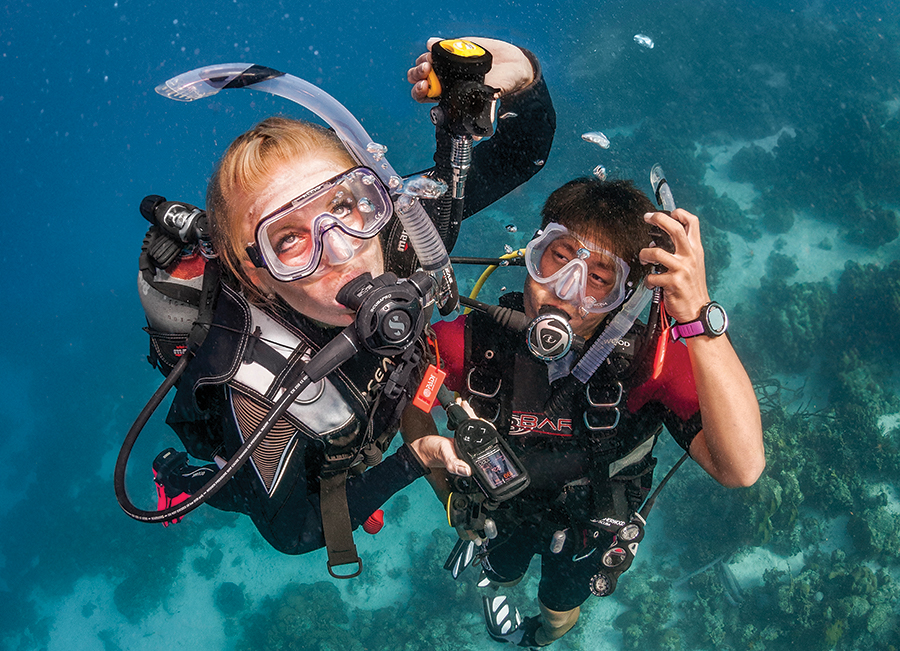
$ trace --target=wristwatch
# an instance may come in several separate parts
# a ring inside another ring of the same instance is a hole
[[[700,335],[705,335],[711,337],[718,337],[726,332],[728,324],[728,317],[723,307],[714,301],[712,301],[703,306],[698,319],[687,323],[674,325],[670,330],[673,342],[679,338],[688,338]]]

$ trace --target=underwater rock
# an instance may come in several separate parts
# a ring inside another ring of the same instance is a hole
[[[840,618],[851,620],[858,620],[866,616],[872,607],[865,598],[856,595],[852,595],[838,600],[835,611]]]
[[[113,595],[114,602],[119,612],[130,622],[136,625],[144,617],[158,606],[163,595],[159,593],[158,588],[166,582],[153,577],[160,572],[142,572],[131,576],[122,581],[115,589]]]
[[[846,263],[837,288],[837,309],[833,316],[832,333],[835,347],[840,350],[854,350],[859,353],[861,362],[872,364],[890,374],[895,361],[900,355],[900,342],[890,327],[885,329],[884,325],[900,323],[900,261],[894,261],[884,266],[872,264],[861,265],[852,261]],[[866,332],[866,337],[858,337],[859,332]]]
[[[823,318],[823,314],[828,314],[832,306],[833,292],[827,282],[796,283],[789,285],[782,278],[767,276],[762,279],[752,302],[752,310],[735,309],[734,321],[742,326],[735,329],[735,346],[747,365],[758,376],[765,377],[778,372],[795,373],[805,371],[813,360],[825,350],[826,331],[829,326],[828,319]]]
[[[214,578],[223,560],[224,556],[223,552],[219,548],[214,548],[205,556],[200,556],[192,560],[192,567],[196,573],[205,578],[210,580]]]
[[[767,259],[766,264],[766,272],[768,277],[785,280],[793,276],[799,271],[799,267],[794,257],[783,254],[776,251],[772,251]]]
[[[243,588],[232,582],[224,582],[217,587],[214,593],[214,602],[218,610],[227,617],[233,617],[238,615],[247,607],[247,600],[244,594]]]
[[[866,627],[867,631],[877,636],[881,636],[889,633],[894,630],[894,624],[898,618],[888,604],[879,604],[873,608],[866,622]]]
[[[411,504],[409,497],[405,494],[401,494],[392,498],[388,503],[386,513],[390,521],[398,521],[409,511]]]
[[[846,234],[846,239],[850,242],[875,249],[900,237],[900,225],[895,211],[876,206],[861,211],[854,219],[848,221],[853,224]]]
[[[256,651],[260,649],[289,649],[317,651],[333,650],[350,651],[365,651],[357,632],[346,629],[350,618],[337,587],[331,583],[319,582],[314,584],[288,584],[280,595],[265,599],[254,612],[246,617],[242,636],[235,646],[236,651]]]
[[[741,209],[737,202],[724,193],[721,197],[717,197],[703,206],[702,216],[713,225],[720,229],[737,234],[749,241],[756,241],[761,237],[757,224],[757,220]]]
[[[775,168],[775,158],[772,153],[755,144],[751,144],[740,149],[731,159],[728,165],[729,177],[732,181],[747,183],[754,183],[764,188],[772,178]]]
[[[771,189],[767,188],[753,201],[753,209],[760,214],[760,222],[764,229],[771,233],[778,234],[786,233],[793,227],[795,219],[793,209],[788,205]]]
[[[895,514],[882,507],[878,507],[865,510],[861,513],[850,518],[847,525],[847,531],[857,548],[868,558],[877,558],[888,562],[897,560],[900,555],[900,524]],[[869,569],[871,577],[871,585],[868,593],[874,593],[876,584],[874,576]]]

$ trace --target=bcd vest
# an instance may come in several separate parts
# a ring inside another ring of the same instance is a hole
[[[607,360],[578,394],[568,413],[548,415],[544,408],[553,388],[549,382],[547,364],[533,357],[527,350],[524,335],[501,327],[488,317],[474,312],[468,315],[465,330],[466,354],[464,368],[467,398],[478,415],[493,422],[529,470],[535,490],[529,489],[511,501],[512,511],[534,515],[563,504],[570,524],[605,518],[625,520],[637,509],[652,485],[652,472],[657,460],[651,454],[663,425],[657,407],[649,405],[632,415],[626,407],[628,391],[649,378],[648,357],[640,348],[642,331],[637,327],[619,341]],[[521,293],[503,296],[501,305],[521,310]]]
[[[259,502],[268,516],[273,517],[295,491],[297,469],[304,469],[308,480],[303,493],[320,493],[330,565],[355,562],[344,485],[348,472],[361,472],[368,466],[378,464],[397,431],[401,412],[421,378],[426,349],[420,340],[401,355],[384,359],[362,351],[324,379],[307,386],[252,454],[251,463],[257,486],[254,490],[267,496]],[[280,395],[296,383],[306,362],[339,331],[321,329],[299,317],[293,323],[273,312],[249,304],[239,292],[222,282],[207,335],[181,378],[167,421],[179,435],[189,454],[201,459],[228,458],[259,425]],[[141,271],[138,284],[148,318],[151,347],[149,361],[167,374],[183,354],[191,324],[196,317],[192,290],[202,276],[203,264],[194,259],[181,261],[191,270]],[[329,536],[330,520],[336,510],[346,522],[345,530]],[[332,559],[332,538],[336,538],[340,549],[353,549],[352,559]],[[383,388],[390,376],[402,389],[385,397]],[[304,459],[294,458],[299,448],[307,451]],[[226,400],[211,399],[219,392],[225,392]],[[298,445],[300,437],[307,440],[306,445]]]

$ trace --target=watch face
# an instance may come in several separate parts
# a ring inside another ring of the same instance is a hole
[[[727,327],[727,317],[723,308],[719,305],[713,302],[709,307],[707,313],[707,325],[714,335],[720,335],[724,333]]]

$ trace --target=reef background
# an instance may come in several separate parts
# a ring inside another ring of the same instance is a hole
[[[489,649],[473,575],[454,583],[440,567],[454,540],[425,482],[412,486],[386,505],[388,524],[379,536],[356,535],[367,567],[359,581],[330,581],[321,552],[296,559],[271,552],[246,519],[201,508],[176,527],[147,526],[128,519],[115,504],[110,477],[121,438],[161,378],[147,363],[143,316],[135,290],[136,262],[146,225],[136,209],[143,195],[156,193],[202,205],[206,178],[228,141],[270,113],[304,116],[294,105],[257,93],[231,93],[184,106],[157,96],[152,88],[175,74],[210,63],[249,61],[288,71],[322,86],[357,115],[397,169],[408,173],[430,166],[432,130],[425,108],[410,101],[404,73],[430,36],[489,35],[525,45],[539,56],[560,120],[553,152],[535,180],[464,225],[455,254],[497,255],[504,245],[524,246],[537,224],[540,203],[553,188],[599,164],[646,187],[650,165],[663,164],[678,204],[701,215],[712,294],[730,310],[732,338],[758,389],[764,414],[769,467],[750,490],[724,490],[689,463],[668,485],[651,517],[649,538],[614,597],[589,603],[578,630],[554,646],[563,649],[898,649],[900,424],[897,375],[900,278],[897,180],[900,176],[900,12],[895,3],[753,2],[749,0],[658,2],[457,2],[438,8],[413,3],[157,2],[152,5],[110,0],[101,4],[10,3],[0,28],[4,200],[0,232],[4,309],[0,363],[0,532],[0,649],[369,649]],[[138,442],[128,479],[131,492],[147,508],[153,504],[149,464],[157,451],[176,442],[159,417]],[[480,297],[487,301],[522,284],[521,271],[500,270]],[[535,613],[533,578],[513,597],[525,615]],[[591,129],[605,131],[613,145],[604,151],[578,137]],[[658,480],[679,451],[670,441],[660,446]],[[649,34],[656,46],[646,50],[632,40],[636,33]],[[460,270],[469,288],[477,272]]]

